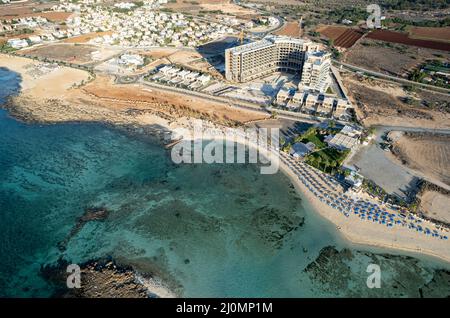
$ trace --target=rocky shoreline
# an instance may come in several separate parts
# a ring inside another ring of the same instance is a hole
[[[80,281],[81,288],[68,288],[66,283],[69,273],[66,272],[67,266],[71,263],[61,258],[55,265],[46,265],[41,267],[40,275],[55,289],[52,297],[57,298],[157,298],[176,297],[175,293],[153,276],[136,272],[132,266],[119,264],[117,261],[110,257],[105,258],[90,260],[80,265],[81,273]]]
[[[25,108],[21,106],[21,103],[33,103],[33,101],[24,96],[9,97],[5,103],[0,105],[0,109],[6,110],[11,117],[20,122],[27,124],[52,125],[55,124],[87,124],[89,123],[102,125],[106,127],[118,130],[127,135],[134,137],[144,137],[151,142],[163,145],[168,144],[171,140],[172,131],[165,126],[139,123],[136,117],[145,114],[144,110],[129,111],[122,113],[118,112],[109,118],[101,116],[99,118],[94,114],[88,118],[72,119],[62,115],[62,118],[54,119],[43,119],[29,111],[29,107]],[[40,104],[35,104],[38,108]]]

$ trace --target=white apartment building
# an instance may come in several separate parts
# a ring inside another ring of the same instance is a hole
[[[309,88],[321,92],[325,92],[329,85],[329,75],[331,64],[331,54],[322,51],[318,52],[308,52],[303,68],[301,81],[298,87]]]
[[[336,108],[335,113],[334,111],[334,116],[337,118],[345,117],[347,109],[352,108],[350,104],[347,100],[341,99],[337,99]]]
[[[317,52],[319,45],[305,39],[299,39],[281,36],[268,36],[262,40],[225,50],[225,65],[226,79],[230,81],[239,82],[245,82],[279,71],[294,73],[294,74],[301,73],[307,53]]]
[[[279,91],[277,94],[277,99],[276,97],[277,104],[284,104],[290,96],[290,90],[288,87],[284,86],[279,90]]]
[[[318,95],[308,94],[306,98],[305,103],[302,109],[302,111],[310,114],[315,113],[316,109],[316,105],[318,102]]]
[[[292,98],[292,103],[294,103],[300,106],[303,104],[306,94],[305,92],[296,92]]]
[[[320,115],[324,115],[327,116],[331,114],[333,110],[334,98],[326,96],[325,96],[322,102],[318,107],[316,112]]]

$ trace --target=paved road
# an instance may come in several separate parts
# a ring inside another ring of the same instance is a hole
[[[339,66],[341,66],[352,71],[364,73],[375,77],[385,79],[399,83],[417,86],[424,88],[428,90],[436,91],[447,94],[450,94],[450,90],[443,88],[438,87],[431,85],[416,82],[405,79],[399,77],[393,76],[370,70],[365,69],[357,66],[345,63],[333,59],[333,63]]]
[[[318,123],[331,120],[328,118],[318,117],[305,114],[281,110],[276,108],[269,107],[254,103],[225,97],[211,95],[195,91],[159,84],[152,82],[146,81],[142,78],[137,81],[142,84],[156,89],[173,92],[185,95],[203,99],[220,103],[234,108],[259,112],[267,115],[272,113],[272,111],[276,112],[278,117],[291,120],[298,121],[314,122]],[[345,125],[345,121],[333,120],[338,123]]]
[[[262,32],[249,32],[251,35],[257,39],[261,39],[265,37],[265,36],[269,34],[277,31],[283,27],[285,22],[284,19],[279,16],[274,16],[279,22],[280,23],[276,26]],[[264,9],[252,7],[250,8],[257,11],[261,14],[267,14],[272,15],[272,12],[270,12]],[[242,4],[237,0],[233,0],[233,3],[244,8],[248,8],[246,6]]]
[[[275,16],[275,17],[279,22],[280,23],[276,26],[262,32],[253,32],[249,31],[249,33],[253,35],[255,37],[261,39],[268,35],[268,34],[273,33],[279,30],[284,27],[284,21],[281,17]]]
[[[377,141],[381,141],[381,136],[385,133],[391,131],[417,132],[435,133],[444,134],[450,134],[450,129],[435,129],[429,128],[413,127],[391,126],[383,125],[379,125],[377,126],[373,126],[376,128],[377,132],[376,137],[377,137]]]

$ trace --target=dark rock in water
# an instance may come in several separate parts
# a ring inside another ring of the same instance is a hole
[[[293,232],[299,229],[304,223],[304,218],[292,213],[288,213],[269,206],[264,206],[252,212],[251,224],[255,230],[257,229],[258,236],[266,243],[272,246],[276,249],[281,249],[285,238]]]
[[[80,265],[81,279],[80,277],[81,288],[68,288],[66,282],[69,274],[66,270],[69,263],[67,260],[60,259],[56,264],[43,266],[41,268],[40,275],[55,288],[55,292],[52,297],[75,298],[148,298],[150,295],[146,288],[138,282],[133,268],[129,266],[117,265],[115,261],[108,257],[108,258],[96,260],[91,260]]]
[[[165,250],[162,248],[158,249],[157,257],[145,257],[129,259],[126,259],[119,255],[114,258],[116,262],[119,266],[130,266],[141,275],[144,279],[152,278],[156,278],[159,280],[163,281],[167,289],[171,291],[172,294],[177,295],[183,295],[183,287],[182,285],[173,274],[173,273],[169,271],[169,264]]]
[[[421,297],[445,297],[450,298],[450,271],[446,270],[437,270],[434,274],[432,279],[421,288],[419,290]]]
[[[213,234],[221,231],[221,226],[220,221],[214,217],[206,215],[199,211],[194,207],[187,204],[181,200],[172,200],[152,208],[151,212],[143,215],[136,219],[134,226],[139,232],[148,237],[160,239],[172,239],[177,238],[183,241],[186,237],[190,238],[195,237],[202,237],[207,233]]]
[[[68,243],[84,226],[87,223],[93,221],[103,221],[108,217],[109,213],[108,209],[103,208],[93,207],[94,208],[89,208],[85,210],[85,212],[82,216],[78,218],[76,223],[67,237],[62,241],[58,243],[58,247],[60,251],[65,251]]]
[[[189,259],[185,259],[184,262],[185,264],[189,264],[190,262],[190,260]]]
[[[445,270],[431,270],[425,271],[419,260],[408,256],[384,254],[379,254],[363,251],[352,251],[347,248],[339,250],[332,246],[327,246],[321,250],[316,260],[307,265],[304,270],[317,290],[334,296],[357,297],[450,297],[450,272]],[[366,282],[369,275],[365,270],[369,264],[379,265],[381,270],[381,288],[368,288]],[[351,267],[362,268],[360,272],[352,271]]]

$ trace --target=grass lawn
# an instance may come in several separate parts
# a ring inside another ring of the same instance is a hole
[[[319,149],[327,147],[327,146],[319,136],[316,134],[312,135],[309,135],[301,140],[301,142],[306,143],[311,142],[316,145],[316,149]]]
[[[311,165],[325,172],[333,172],[334,170],[342,165],[342,163],[347,156],[350,151],[341,151],[334,148],[328,148],[328,145],[324,141],[326,133],[322,135],[318,129],[315,128],[310,130],[302,136],[301,142],[306,143],[311,142],[316,145],[316,151],[312,153],[306,157],[306,162]]]

